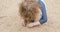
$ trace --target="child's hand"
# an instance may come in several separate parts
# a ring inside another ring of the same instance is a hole
[[[25,26],[25,23],[23,18],[21,21],[22,26]]]
[[[26,26],[30,28],[40,25],[39,21],[37,22],[31,23]]]

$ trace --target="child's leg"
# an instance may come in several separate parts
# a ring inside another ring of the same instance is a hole
[[[39,24],[45,24],[43,23],[47,22],[47,17],[46,10],[45,3],[44,5],[43,1],[39,0],[39,2],[42,8],[42,16],[39,22],[41,23]]]

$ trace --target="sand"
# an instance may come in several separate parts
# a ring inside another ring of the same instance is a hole
[[[60,0],[43,0],[46,2],[47,10],[48,20],[45,24],[32,28],[23,27],[21,24],[21,17],[19,15],[19,4],[23,1],[21,0],[0,0],[0,32],[60,32],[60,10],[59,12],[60,8]]]

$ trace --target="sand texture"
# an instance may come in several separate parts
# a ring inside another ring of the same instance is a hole
[[[23,1],[21,0],[0,0],[0,32],[60,32],[60,0],[43,0],[45,1],[47,6],[45,7],[47,7],[47,11],[48,19],[47,23],[46,23],[42,25],[37,27],[31,28],[24,27],[22,26],[20,20],[21,22],[21,17],[19,15],[19,4]]]

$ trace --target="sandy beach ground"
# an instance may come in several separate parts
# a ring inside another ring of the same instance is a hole
[[[21,24],[21,17],[19,15],[19,4],[23,1],[21,0],[0,0],[0,32],[60,32],[60,0],[44,0],[46,3],[47,7],[47,11],[48,19],[47,23],[44,24],[40,26],[32,28],[23,27]]]

